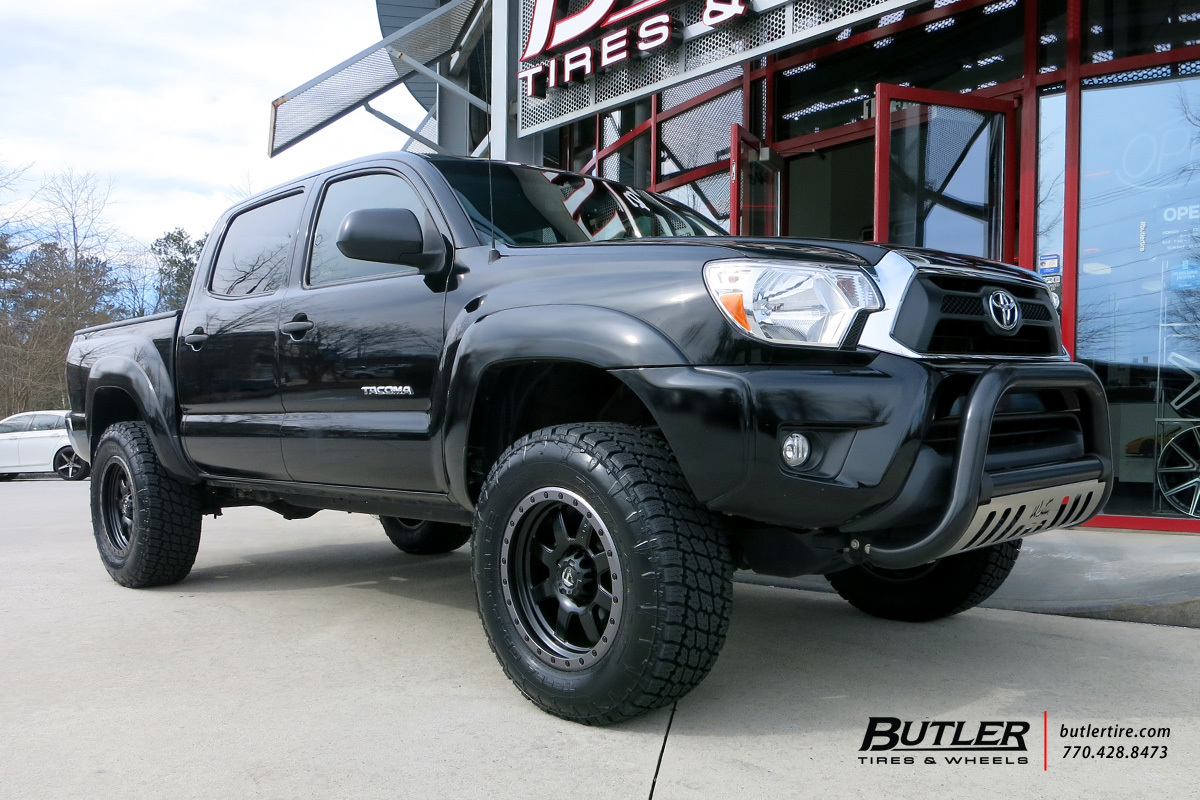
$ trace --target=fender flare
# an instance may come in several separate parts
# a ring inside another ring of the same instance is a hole
[[[136,360],[123,356],[105,356],[95,361],[88,375],[85,404],[89,445],[92,455],[98,442],[96,429],[96,394],[105,390],[120,390],[131,398],[148,429],[151,440],[160,461],[168,472],[188,484],[200,483],[200,476],[185,455],[173,420],[175,416],[175,395],[172,377],[155,353],[153,358]]]
[[[510,308],[454,325],[451,329],[464,331],[448,350],[449,373],[443,447],[450,497],[465,508],[474,508],[467,486],[466,448],[479,385],[486,370],[502,362],[545,360],[582,363],[606,370],[639,367],[689,364],[688,360],[673,342],[650,324],[622,312],[594,306],[566,304]]]

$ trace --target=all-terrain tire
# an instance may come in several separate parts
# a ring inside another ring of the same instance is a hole
[[[125,587],[140,588],[177,583],[189,574],[196,556],[201,534],[202,508],[198,489],[176,480],[162,466],[154,450],[145,424],[140,422],[120,422],[106,429],[96,448],[91,485],[91,502],[93,529],[102,562],[113,579]]]
[[[827,575],[827,579],[839,595],[863,612],[886,619],[915,622],[929,621],[956,614],[974,607],[992,595],[1009,575],[1017,560],[1022,542],[1018,539],[940,559],[925,566],[907,570],[889,570],[865,566],[859,566]]]
[[[447,523],[381,516],[379,520],[388,538],[397,548],[406,553],[416,555],[430,555],[448,553],[458,549],[467,542],[471,534],[471,527]]]
[[[490,644],[506,674],[526,697],[552,715],[587,724],[611,724],[674,702],[698,684],[711,670],[725,641],[731,608],[733,563],[728,542],[717,519],[696,501],[664,440],[632,425],[582,422],[545,428],[523,437],[502,454],[493,467],[478,499],[473,538],[473,575],[481,619]]]

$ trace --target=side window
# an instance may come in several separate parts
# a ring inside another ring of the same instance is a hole
[[[38,414],[34,418],[29,431],[47,431],[65,427],[64,417],[53,414]]]
[[[7,434],[24,432],[27,428],[31,418],[26,416],[7,419],[0,423],[0,434]]]
[[[210,290],[215,294],[234,297],[273,292],[285,282],[294,237],[298,229],[304,202],[303,195],[298,193],[246,210],[233,219],[222,242],[210,284]]]
[[[354,210],[373,208],[401,208],[410,210],[422,221],[426,213],[425,207],[408,181],[394,174],[377,173],[359,176],[337,181],[328,186],[318,214],[308,275],[308,284],[315,285],[393,274],[416,273],[416,268],[393,264],[351,259],[341,254],[336,245],[338,231],[346,215]]]

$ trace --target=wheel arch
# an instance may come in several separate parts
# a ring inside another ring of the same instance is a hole
[[[676,346],[655,328],[622,312],[590,306],[566,305],[507,309],[466,323],[464,332],[452,348],[444,448],[450,493],[458,503],[472,508],[483,479],[500,452],[523,434],[553,424],[590,421],[621,422],[646,426],[658,426],[650,409],[612,370],[646,366],[688,363]]]
[[[90,463],[101,437],[107,428],[119,422],[140,421],[146,424],[151,442],[164,468],[179,480],[192,484],[199,483],[199,476],[184,455],[173,421],[175,414],[175,401],[172,378],[162,366],[152,378],[141,364],[125,357],[109,356],[98,360],[89,372],[86,394],[86,411],[88,442],[88,459]]]

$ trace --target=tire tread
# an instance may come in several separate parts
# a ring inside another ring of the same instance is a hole
[[[733,562],[728,542],[717,519],[695,499],[664,439],[645,430],[617,423],[575,423],[544,428],[518,439],[498,460],[482,490],[478,505],[484,504],[507,463],[530,450],[553,442],[583,450],[617,477],[615,491],[623,492],[638,511],[641,529],[650,533],[634,547],[648,549],[661,577],[658,634],[653,656],[646,660],[630,694],[605,708],[581,709],[578,704],[564,705],[540,696],[532,682],[511,670],[489,634],[488,642],[506,674],[530,700],[556,716],[588,724],[611,724],[669,704],[697,686],[713,667],[726,639],[732,602]],[[477,530],[472,543],[482,541]]]

